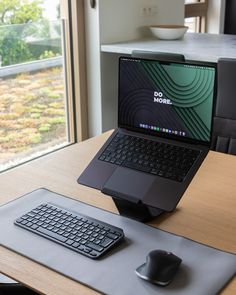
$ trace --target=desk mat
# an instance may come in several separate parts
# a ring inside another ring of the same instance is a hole
[[[115,214],[106,211],[49,191],[45,189],[39,189],[21,197],[0,207],[0,245],[4,246],[33,260],[105,294],[120,295],[128,295],[132,294],[141,295],[161,294],[190,295],[206,295],[217,294],[234,275],[236,271],[236,255],[224,252],[193,241],[183,237],[175,235]],[[14,220],[43,202],[50,202],[76,212],[80,212],[84,214],[114,225],[123,228],[126,238],[123,243],[99,260],[93,260],[55,243],[27,231],[13,224]],[[173,282],[168,287],[160,287],[151,284],[137,277],[134,271],[140,265],[144,263],[147,253],[154,249],[162,249],[170,251],[182,258],[183,262]]]

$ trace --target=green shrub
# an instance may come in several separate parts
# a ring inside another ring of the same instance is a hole
[[[54,57],[59,56],[59,54],[55,53],[51,50],[45,50],[39,57],[40,60],[45,59],[51,58]]]
[[[21,63],[28,61],[32,59],[32,56],[25,41],[21,39],[21,38],[15,31],[7,29],[3,30],[2,28],[1,32],[0,45],[0,54],[2,58],[2,65],[4,66]]]
[[[42,138],[40,134],[36,133],[38,134],[33,134],[30,138],[31,143],[35,144],[40,143]]]
[[[39,128],[38,130],[41,132],[48,132],[50,130],[51,126],[50,124],[42,124]]]

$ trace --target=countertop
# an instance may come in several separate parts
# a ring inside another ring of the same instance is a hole
[[[186,59],[191,60],[205,61],[212,62],[216,62],[221,57],[236,58],[236,35],[216,34],[190,33],[186,33],[182,39],[176,40],[160,40],[156,38],[147,38],[109,44],[101,44],[101,51],[110,53],[127,54],[131,54],[133,50],[156,51],[162,52],[177,53],[184,54]]]

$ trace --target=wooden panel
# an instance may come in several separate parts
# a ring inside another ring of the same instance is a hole
[[[206,16],[207,14],[207,2],[201,2],[197,3],[185,4],[185,18],[201,16]]]
[[[236,157],[211,151],[206,159],[181,200],[175,212],[166,214],[155,220],[151,224],[165,230],[172,232],[226,251],[236,252],[236,215],[235,211],[236,205]],[[76,180],[110,134],[108,133],[81,143],[72,145],[61,150],[1,174],[0,181],[1,192],[0,203],[1,205],[37,188],[44,187],[73,198],[113,212],[118,212],[111,198],[96,190],[78,184]],[[4,248],[0,246],[0,271],[36,290],[45,294],[61,295],[96,294],[95,292],[86,287],[60,275],[42,266]],[[236,295],[236,278],[223,290],[222,295]]]
[[[64,38],[65,71],[67,80],[65,84],[68,98],[67,105],[68,118],[67,122],[70,136],[70,142],[78,142],[88,138],[87,92],[86,77],[86,65],[85,42],[84,12],[84,1],[82,0],[69,2],[65,0],[61,0],[63,25],[65,35]]]
[[[84,140],[88,138],[88,123],[87,102],[87,98],[86,65],[85,30],[84,21],[84,1],[80,0],[78,1],[71,1],[71,12],[72,20],[71,24],[73,37],[72,36],[73,44],[73,53],[74,85],[75,107],[76,124],[77,140],[78,142]]]
[[[190,17],[196,18],[196,22],[197,32],[201,32],[202,33],[206,32],[207,24],[207,14],[208,4],[208,0],[200,1],[200,0],[195,3],[189,3],[185,4],[185,18],[192,18]]]

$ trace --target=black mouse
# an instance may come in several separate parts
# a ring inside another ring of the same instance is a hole
[[[136,269],[136,274],[141,278],[150,282],[158,285],[165,286],[169,284],[173,279],[182,261],[179,257],[170,252],[169,252],[162,250],[154,250],[150,252],[149,253],[146,258],[146,263],[143,264]]]

